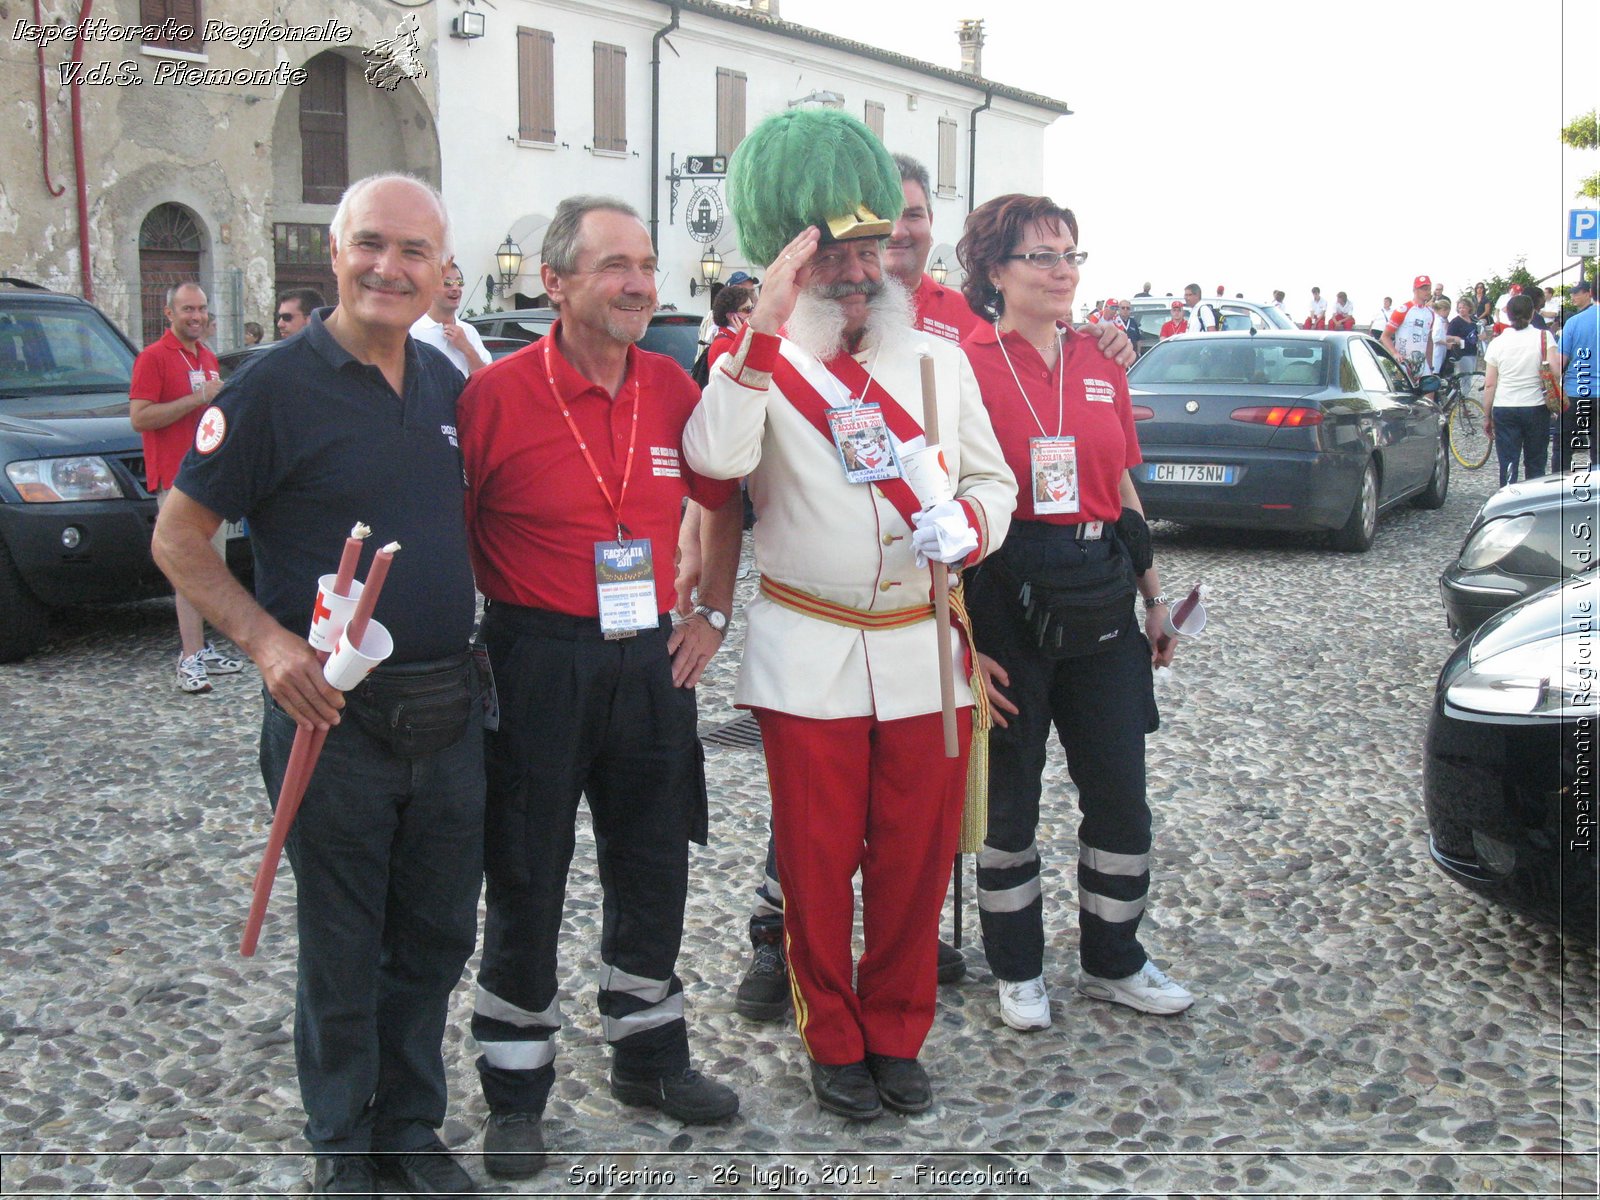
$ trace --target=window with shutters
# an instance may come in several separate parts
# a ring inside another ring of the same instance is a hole
[[[518,55],[519,141],[550,143],[555,142],[553,34],[548,31],[518,27]]]
[[[346,60],[333,51],[326,51],[305,63],[306,79],[299,91],[302,179],[302,200],[306,203],[337,204],[348,183],[346,84]]]
[[[884,127],[885,107],[883,103],[869,100],[865,102],[864,117],[864,122],[880,141],[884,140]]]
[[[957,125],[954,119],[940,118],[938,122],[938,150],[937,191],[944,196],[955,195],[957,188]]]
[[[142,44],[148,48],[176,50],[199,54],[203,52],[201,6],[199,0],[140,0],[140,23],[146,33],[153,33],[157,36],[147,38]]]
[[[716,74],[716,89],[717,139],[715,153],[720,156],[731,155],[743,139],[746,131],[746,73],[718,67]]]
[[[594,147],[595,151],[626,152],[625,85],[626,49],[621,46],[595,42],[594,47]]]

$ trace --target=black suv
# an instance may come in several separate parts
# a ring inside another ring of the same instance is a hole
[[[15,661],[34,651],[47,637],[50,608],[83,603],[133,600],[169,590],[149,551],[157,504],[146,488],[141,437],[130,427],[128,395],[135,348],[96,307],[77,297],[54,293],[23,281],[0,277],[0,551],[0,662]]]

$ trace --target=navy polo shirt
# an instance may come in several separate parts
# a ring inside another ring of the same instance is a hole
[[[318,576],[336,571],[349,529],[360,520],[371,527],[356,578],[364,578],[377,549],[393,540],[400,543],[374,614],[395,637],[394,663],[440,658],[467,648],[476,606],[464,518],[464,473],[456,432],[455,405],[465,380],[441,352],[407,337],[404,397],[396,395],[378,367],[356,361],[324,328],[325,309],[317,311],[302,334],[248,358],[208,409],[177,477],[176,488],[228,520],[247,519],[254,557],[256,600],[284,626],[303,637],[309,629]]]

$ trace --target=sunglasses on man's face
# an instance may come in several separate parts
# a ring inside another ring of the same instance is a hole
[[[296,314],[285,312],[280,312],[275,315],[275,323],[281,323],[293,320]]]

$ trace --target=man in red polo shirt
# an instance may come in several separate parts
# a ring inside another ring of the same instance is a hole
[[[158,507],[164,505],[185,454],[194,443],[202,412],[222,387],[217,359],[202,340],[210,321],[206,294],[196,283],[186,282],[168,290],[164,312],[170,329],[138,355],[132,371],[130,391],[130,424],[141,433],[146,463],[147,489],[156,496]],[[179,592],[174,595],[182,648],[176,674],[178,690],[195,695],[212,691],[208,675],[238,673],[243,662],[220,654],[205,637],[202,617],[193,604]],[[225,531],[220,525],[212,543],[222,555]]]
[[[483,628],[499,698],[500,727],[487,735],[486,925],[472,1032],[482,1052],[477,1064],[490,1115],[484,1143],[484,1168],[498,1178],[525,1178],[543,1167],[542,1115],[554,1077],[558,940],[579,795],[589,797],[604,896],[599,1001],[602,1033],[613,1048],[611,1090],[616,1097],[694,1124],[724,1119],[738,1111],[737,1095],[691,1067],[681,983],[675,973],[687,890],[688,841],[706,842],[706,796],[693,687],[723,638],[730,615],[743,512],[736,483],[701,478],[682,459],[681,434],[700,393],[673,359],[637,349],[656,306],[656,254],[638,214],[619,200],[579,196],[561,203],[545,235],[541,279],[560,317],[541,341],[472,375],[459,403],[458,428],[468,485],[467,524],[477,585],[488,600]],[[674,628],[673,555],[685,498],[704,506],[700,605]]]

